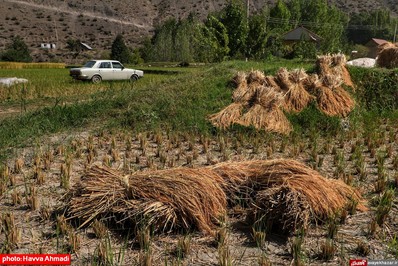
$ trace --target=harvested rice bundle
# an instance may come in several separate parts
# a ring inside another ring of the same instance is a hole
[[[398,67],[398,46],[386,46],[386,48],[385,48],[380,51],[376,60],[376,64],[380,67],[389,68],[389,69],[396,68]]]
[[[290,75],[289,71],[285,68],[280,68],[276,74],[275,79],[278,84],[283,91],[288,91],[293,85],[289,77]]]
[[[209,118],[210,121],[213,125],[222,129],[225,129],[240,120],[244,106],[240,103],[232,103],[226,107],[219,112],[215,114],[210,115]]]
[[[240,72],[242,71],[238,72],[237,73],[233,78],[232,81],[235,85],[235,87],[237,87],[242,84],[246,84],[247,86],[247,76],[245,72]]]
[[[262,129],[283,134],[289,134],[293,128],[283,112],[280,108],[265,108],[258,104],[254,104],[246,113],[242,115],[241,119],[236,122],[244,126],[253,126],[258,130]]]
[[[322,77],[322,81],[323,85],[329,88],[333,89],[339,87],[343,84],[343,81],[341,76],[331,75],[326,75]]]
[[[93,166],[83,178],[79,186],[74,187],[69,196],[67,211],[69,219],[76,218],[83,220],[81,227],[96,219],[115,219],[119,222],[131,222],[130,226],[147,226],[160,231],[180,228],[188,230],[196,228],[205,233],[211,234],[218,221],[226,212],[226,197],[224,190],[226,183],[218,174],[205,168],[199,169],[182,168],[148,172],[124,177],[119,173],[106,167]]]
[[[260,83],[256,82],[249,83],[251,84],[242,83],[233,91],[232,98],[235,103],[240,103],[244,105],[250,105],[253,101],[256,93],[257,87],[262,86]]]
[[[332,57],[330,54],[326,54],[328,55],[317,56],[316,64],[316,68],[317,74],[321,77],[331,74]]]
[[[323,86],[319,86],[315,89],[316,91],[317,105],[318,109],[327,115],[331,116],[335,116],[346,117],[353,109],[355,105],[354,101],[348,93],[343,88],[339,87],[333,89]]]
[[[255,223],[266,224],[267,228],[277,227],[283,231],[291,233],[296,231],[296,229],[306,229],[310,221],[311,208],[302,193],[298,192],[287,186],[281,185],[283,186],[274,187],[260,191],[256,194],[254,206],[248,215]]]
[[[97,166],[94,166],[83,176],[81,182],[77,183],[66,196],[67,206],[66,212],[68,213],[69,219],[80,218],[83,222],[80,227],[82,227],[94,220],[94,219],[108,216],[112,212],[112,208],[118,205],[124,205],[124,202],[127,198],[127,193],[128,183],[124,177],[117,172],[109,168]]]
[[[216,173],[205,168],[199,169],[181,168],[158,171],[146,172],[130,176],[129,181],[129,198],[134,201],[142,201],[142,206],[129,208],[128,218],[138,223],[146,223],[150,220],[150,225],[154,228],[162,231],[167,229],[182,228],[186,230],[196,228],[203,232],[211,234],[217,223],[226,213],[226,195],[224,191],[225,184],[222,178]],[[160,212],[154,206],[160,206],[164,211]]]
[[[264,84],[265,80],[265,76],[264,72],[257,70],[251,70],[247,76],[247,80],[248,84],[253,83],[255,82],[260,84]]]
[[[276,78],[273,76],[266,76],[265,79],[264,85],[267,87],[271,87],[275,89],[277,91],[281,91],[281,89],[276,81]]]
[[[295,192],[302,194],[305,200],[311,208],[311,212],[318,218],[324,218],[329,216],[344,208],[349,201],[353,199],[359,203],[357,207],[358,210],[367,210],[363,204],[362,199],[358,191],[341,181],[335,180],[332,181],[323,177],[316,171],[297,161],[289,159],[276,159],[266,161],[262,160],[228,163],[223,163],[212,166],[211,169],[227,180],[232,180],[236,183],[240,183],[243,187],[251,187],[253,191],[261,191],[270,188],[284,186]]]
[[[284,100],[284,104],[283,108],[289,112],[300,112],[307,107],[310,102],[314,97],[306,90],[304,85],[306,80],[308,79],[308,76],[303,69],[297,69],[289,73],[289,79],[291,82],[291,86],[285,95]]]
[[[337,76],[341,77],[343,83],[348,86],[354,89],[354,85],[349,72],[348,71],[346,67],[347,59],[346,61],[346,57],[344,54],[338,53],[340,54],[336,54],[332,55],[332,73]]]
[[[254,103],[262,106],[267,109],[279,108],[283,103],[283,95],[272,87],[271,87],[262,86],[257,89],[256,94],[256,99]]]

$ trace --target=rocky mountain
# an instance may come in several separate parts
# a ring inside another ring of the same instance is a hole
[[[67,39],[78,39],[85,43],[92,48],[95,55],[99,57],[108,49],[117,34],[122,33],[129,47],[138,47],[145,38],[151,35],[155,26],[162,21],[170,17],[180,18],[185,17],[191,12],[196,13],[198,17],[205,18],[209,13],[222,9],[225,5],[227,0],[99,0],[1,0],[0,11],[0,50],[4,48],[12,36],[20,35],[33,51],[36,60],[48,60],[50,56],[56,57],[65,52],[66,43]],[[394,0],[369,0],[365,1],[351,0],[328,0],[346,12],[354,12],[384,8],[391,10],[394,14],[398,14],[398,2]],[[249,5],[251,13],[261,9],[265,4],[272,5],[277,0],[250,0]],[[40,48],[41,44],[55,44],[55,49]]]

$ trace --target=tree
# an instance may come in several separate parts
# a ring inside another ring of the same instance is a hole
[[[269,36],[267,31],[267,27],[266,18],[268,14],[267,10],[263,9],[260,13],[252,15],[249,19],[248,32],[246,43],[246,57],[251,58],[260,58],[264,55],[265,51],[265,47]]]
[[[30,52],[27,46],[23,40],[20,36],[17,36],[12,39],[11,45],[10,43],[6,48],[5,52],[1,55],[1,59],[4,61],[23,62],[32,62],[32,57],[30,56]]]
[[[205,25],[203,29],[203,47],[206,54],[206,61],[221,61],[225,59],[229,52],[229,38],[227,30],[223,23],[222,23],[215,17],[210,15],[207,19]]]
[[[247,36],[247,23],[246,12],[242,4],[237,1],[230,0],[227,5],[223,10],[219,19],[219,20],[226,28],[229,39],[229,55],[232,57],[245,53],[245,48]]]
[[[113,43],[112,42],[111,53],[111,59],[121,61],[119,62],[126,63],[132,63],[133,61],[132,55],[129,49],[126,45],[123,39],[123,36],[119,34],[120,35],[117,35]]]

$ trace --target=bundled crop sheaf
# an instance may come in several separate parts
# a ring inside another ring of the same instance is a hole
[[[209,119],[212,124],[217,127],[224,129],[228,128],[230,126],[240,120],[244,107],[244,105],[240,103],[231,103],[231,104],[217,113],[209,116]]]
[[[313,98],[310,94],[305,87],[308,76],[303,69],[298,69],[288,72],[285,68],[281,68],[276,75],[276,80],[284,92],[284,104],[283,108],[289,112],[300,112],[307,107]]]
[[[282,225],[285,229],[294,227],[307,223],[307,213],[302,214],[301,211],[308,212],[308,205],[311,214],[318,218],[323,219],[330,216],[343,209],[350,200],[353,199],[360,203],[356,207],[360,210],[366,210],[358,191],[341,181],[335,180],[330,180],[323,177],[317,172],[303,164],[294,160],[277,159],[265,161],[261,160],[231,163],[223,163],[213,166],[211,168],[226,180],[233,180],[234,183],[240,183],[242,187],[250,187],[255,201],[253,212],[259,217],[268,215],[282,217],[287,217],[285,216],[273,213],[269,214],[269,210],[263,207],[270,203],[261,203],[261,198],[274,198],[275,195],[280,195],[286,202],[275,203],[273,208],[283,212],[287,210],[280,206],[291,205],[291,199],[299,199],[292,208],[298,211],[292,216],[301,217],[297,222]],[[283,187],[280,191],[276,189],[270,192],[255,193],[272,188],[280,188]],[[258,200],[256,194],[260,196]]]
[[[385,44],[378,46],[379,50],[378,55],[376,60],[376,64],[380,67],[389,68],[389,69],[396,68],[398,67],[398,46],[397,44],[389,43],[385,43]]]
[[[322,83],[317,85],[314,90],[316,96],[318,109],[324,113],[330,116],[335,116],[346,117],[352,111],[355,106],[355,102],[354,101],[346,90],[341,87],[342,81],[338,76],[327,75],[322,78]]]
[[[129,222],[134,226],[149,226],[159,231],[172,230],[177,228],[188,229],[195,228],[206,233],[211,233],[220,218],[226,214],[226,197],[223,186],[223,179],[214,172],[204,169],[179,168],[175,169],[142,173],[124,177],[119,173],[106,167],[95,166],[86,173],[82,180],[72,191],[69,196],[67,211],[70,217],[83,220],[82,227],[95,219],[106,218],[115,218],[119,221]]]
[[[347,61],[345,55],[340,53],[331,55],[329,54],[321,56],[318,56],[316,64],[317,72],[320,78],[322,78],[325,76],[332,75],[342,79],[343,83],[349,87],[354,88],[354,84],[353,83],[350,75],[346,67],[346,63]]]
[[[326,179],[317,172],[297,161],[280,159],[266,161],[261,160],[238,162],[228,162],[201,168],[180,168],[143,172],[125,176],[114,170],[101,166],[93,166],[72,189],[66,198],[66,213],[70,219],[75,218],[82,220],[81,226],[87,225],[96,219],[113,219],[133,228],[147,226],[157,231],[170,231],[175,229],[196,230],[212,235],[221,218],[227,213],[227,202],[232,202],[244,194],[243,200],[247,202],[249,216],[254,216],[258,220],[270,222],[286,230],[305,227],[310,220],[316,218],[324,218],[334,214],[345,207],[349,201],[354,200],[360,203],[356,206],[360,210],[366,209],[358,192],[341,181]]]

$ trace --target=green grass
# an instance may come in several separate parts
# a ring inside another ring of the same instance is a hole
[[[313,70],[314,62],[305,62],[290,60],[281,60],[269,62],[254,62],[232,61],[199,67],[186,68],[178,73],[146,74],[144,78],[135,83],[123,82],[104,82],[98,85],[88,83],[71,81],[67,69],[40,69],[0,70],[0,76],[16,76],[31,80],[26,86],[18,85],[1,91],[8,96],[0,98],[0,106],[14,105],[21,109],[21,113],[16,116],[2,119],[0,130],[0,153],[3,158],[10,152],[10,147],[22,147],[47,134],[79,129],[88,130],[95,127],[125,129],[137,131],[162,130],[171,130],[179,132],[191,132],[203,134],[214,134],[218,132],[207,120],[208,115],[219,111],[231,102],[232,88],[229,84],[236,71],[249,71],[253,69],[263,70],[267,75],[272,75],[281,67],[292,69],[302,67],[309,71]],[[288,116],[294,125],[295,130],[300,132],[325,131],[335,136],[339,129],[339,120],[322,115],[313,105],[300,114]],[[372,113],[365,110],[360,106],[353,114],[353,120],[358,122],[372,120],[374,116],[379,116],[379,112]],[[233,127],[232,132],[246,130],[247,135],[252,131],[239,127]],[[176,71],[173,68],[167,67],[164,72]],[[37,104],[42,102],[46,103],[44,109]],[[26,104],[37,108],[23,108]],[[157,66],[154,71],[162,70]]]

